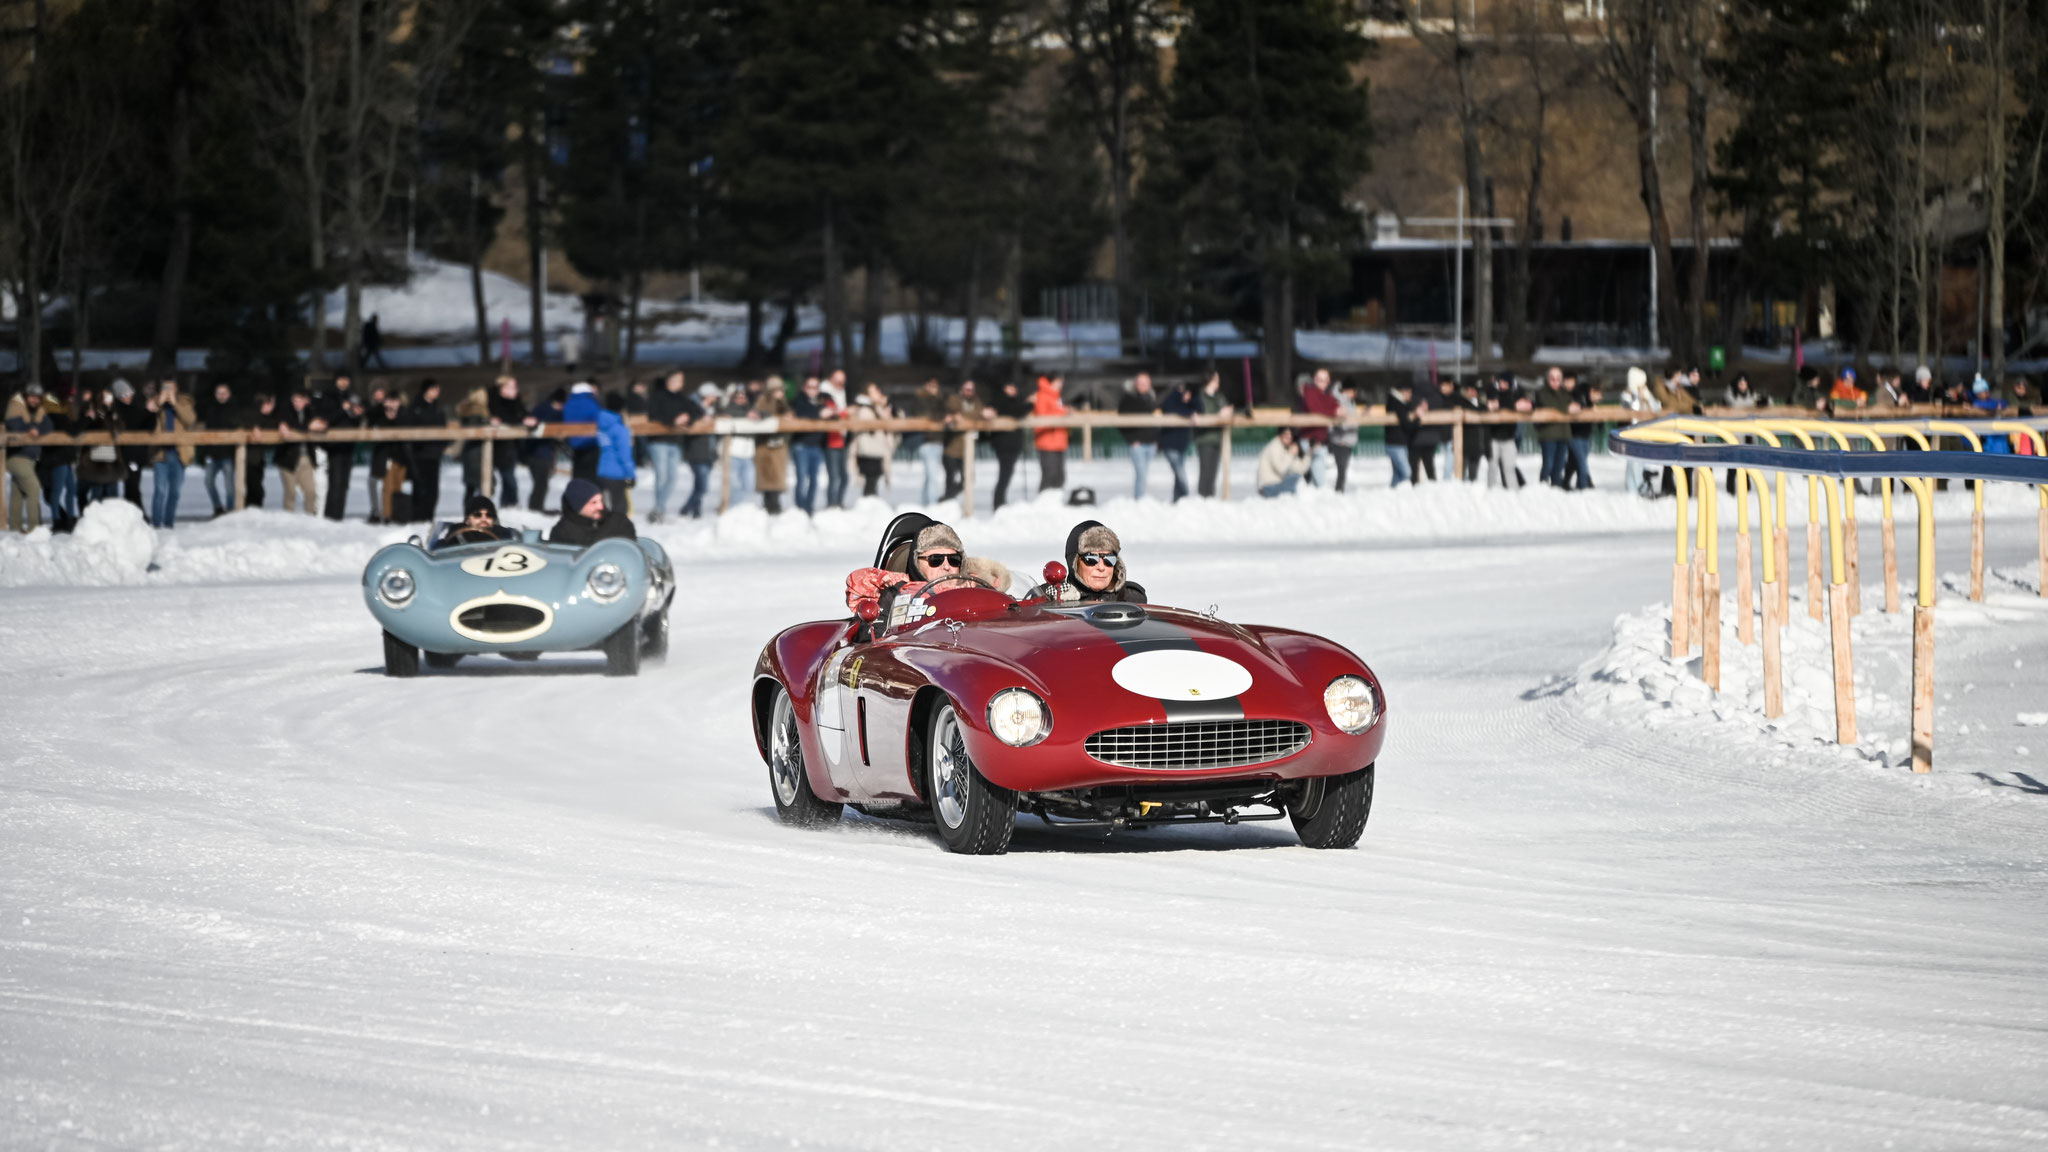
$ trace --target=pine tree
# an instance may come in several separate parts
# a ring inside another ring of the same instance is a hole
[[[1255,310],[1269,397],[1290,399],[1298,286],[1360,237],[1359,220],[1347,199],[1355,182],[1369,170],[1372,135],[1366,81],[1359,71],[1369,44],[1349,22],[1348,7],[1334,0],[1189,0],[1176,60],[1162,146],[1177,204],[1187,223],[1186,250],[1198,254],[1210,282],[1238,301],[1240,318]]]

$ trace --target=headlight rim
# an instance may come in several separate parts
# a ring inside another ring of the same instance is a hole
[[[606,560],[593,567],[586,576],[585,588],[590,597],[600,603],[609,605],[622,599],[630,589],[630,579],[621,565],[614,561]],[[598,587],[599,577],[607,574],[615,576],[618,582],[616,590],[606,592]]]
[[[990,733],[1007,746],[1014,748],[1028,748],[1044,742],[1053,732],[1053,718],[1049,704],[1037,693],[1021,685],[1015,685],[998,690],[991,694],[984,710],[984,719]],[[1039,718],[1038,731],[1031,738],[1020,743],[1014,743],[1001,733],[995,720],[996,705],[1011,693],[1021,693],[1037,704]]]
[[[418,580],[406,567],[394,566],[380,574],[376,583],[376,592],[381,602],[394,609],[406,608],[416,598],[418,590]],[[403,583],[403,590],[395,592],[389,587],[395,578]]]
[[[1326,714],[1333,726],[1346,735],[1359,735],[1370,730],[1380,720],[1382,711],[1379,695],[1372,681],[1366,676],[1356,673],[1345,673],[1333,678],[1324,688],[1323,699]],[[1348,726],[1341,720],[1331,701],[1331,691],[1345,681],[1355,682],[1363,691],[1366,705],[1365,720],[1354,727]]]

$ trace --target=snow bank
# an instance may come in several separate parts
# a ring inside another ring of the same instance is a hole
[[[34,585],[112,585],[140,583],[150,565],[156,547],[155,535],[139,508],[124,501],[102,501],[87,507],[73,533],[67,536],[54,535],[46,526],[26,535],[0,535],[0,588]]]
[[[0,587],[52,585],[200,584],[327,577],[358,574],[376,548],[406,538],[407,531],[355,522],[336,523],[302,514],[257,510],[234,513],[208,521],[186,522],[173,532],[149,528],[140,509],[122,500],[100,501],[87,508],[72,535],[52,535],[46,528],[25,536],[0,535]]]
[[[1784,715],[1764,718],[1761,641],[1745,648],[1738,642],[1735,595],[1724,594],[1721,609],[1721,691],[1715,692],[1701,679],[1701,656],[1669,657],[1670,606],[1658,604],[1616,618],[1611,644],[1581,667],[1563,688],[1569,703],[1589,719],[1666,733],[1673,741],[1751,751],[1750,764],[1771,769],[1813,764],[1910,770],[1911,613],[1881,613],[1882,588],[1872,584],[1863,594],[1864,612],[1851,620],[1858,744],[1844,747],[1835,743],[1834,686],[1828,622],[1809,617],[1799,588],[1791,596],[1791,621],[1782,641]],[[1936,786],[2011,795],[2012,788],[1994,788],[2010,764],[1994,733],[1980,731],[1973,742],[1967,725],[1950,725],[1945,704],[1958,694],[2010,692],[2015,702],[2031,699],[2036,688],[2023,682],[2024,661],[2009,654],[2048,647],[2048,605],[2014,587],[1989,590],[1984,604],[1943,597],[1936,613]],[[1948,761],[1998,765],[1997,771],[1941,775],[1946,751]],[[2048,714],[2020,714],[2016,726],[2048,724]],[[1967,586],[1967,577],[1945,575],[1944,587]],[[2009,668],[2012,679],[2002,684],[1992,680]]]

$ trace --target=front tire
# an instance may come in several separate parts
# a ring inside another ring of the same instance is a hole
[[[1356,846],[1367,823],[1373,798],[1375,765],[1345,775],[1304,781],[1300,791],[1287,804],[1289,816],[1303,845],[1315,849],[1348,849]]]
[[[927,797],[946,849],[959,854],[992,855],[1006,853],[1014,827],[1016,796],[1013,791],[991,784],[973,764],[966,751],[963,727],[953,706],[949,703],[940,707],[931,724],[927,757]]]
[[[641,651],[643,660],[656,663],[664,662],[669,649],[669,612],[665,609],[645,625],[644,634]]]
[[[420,650],[403,641],[386,630],[383,634],[385,672],[387,676],[397,678],[410,678],[418,675],[420,662]]]
[[[637,676],[640,670],[642,650],[641,645],[641,629],[638,621],[634,620],[623,625],[604,642],[603,649],[606,660],[605,675],[613,677],[628,677]]]
[[[772,708],[768,740],[768,770],[778,816],[784,823],[804,827],[812,827],[835,823],[841,818],[843,805],[821,799],[814,793],[809,782],[798,724],[792,700],[787,690],[778,684]]]

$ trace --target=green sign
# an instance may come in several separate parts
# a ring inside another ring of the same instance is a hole
[[[1725,347],[1717,345],[1709,348],[1709,366],[1712,371],[1719,372],[1725,369],[1726,365]]]

